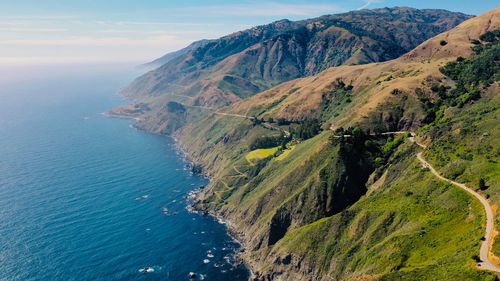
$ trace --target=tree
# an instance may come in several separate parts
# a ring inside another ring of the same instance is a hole
[[[277,124],[280,125],[289,125],[290,123],[291,122],[283,118],[278,118],[277,120]]]
[[[320,133],[321,129],[321,125],[318,119],[307,119],[302,122],[297,130],[296,135],[299,138],[305,140],[315,136],[316,135]]]
[[[480,178],[479,181],[479,189],[484,191],[485,190],[489,187],[487,185],[486,187],[485,180],[482,178]]]

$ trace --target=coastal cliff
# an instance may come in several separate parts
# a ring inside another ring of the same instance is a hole
[[[226,220],[230,229],[246,248],[241,255],[255,274],[254,280],[495,280],[495,275],[473,268],[483,231],[484,216],[480,204],[463,192],[432,176],[414,156],[421,148],[411,141],[415,131],[420,142],[428,144],[425,155],[449,177],[473,185],[482,180],[481,191],[495,204],[500,203],[500,181],[498,173],[499,101],[498,43],[500,39],[500,9],[494,10],[456,25],[467,16],[439,11],[397,8],[355,12],[300,22],[283,21],[231,35],[214,44],[209,43],[187,57],[180,56],[137,81],[125,91],[139,100],[136,104],[116,109],[113,113],[138,118],[136,126],[153,132],[173,135],[192,160],[204,165],[204,172],[214,180],[198,196],[196,207]],[[253,58],[273,50],[280,50],[278,56],[297,60],[277,45],[300,46],[299,58],[310,57],[321,61],[303,61],[286,70],[293,69],[285,76],[276,76],[265,65],[257,78],[246,75],[255,72]],[[397,48],[386,38],[372,45],[359,29],[370,26],[372,16],[380,16],[384,28],[396,21],[406,37]],[[201,86],[189,77],[203,77],[205,72],[224,73],[219,81]],[[237,53],[221,53],[220,45],[231,39],[244,45],[230,45]],[[407,26],[435,25],[440,28],[424,34]],[[337,38],[330,42],[339,49],[329,49],[313,43],[326,38]],[[364,47],[351,52],[345,50],[359,44],[379,50],[368,54]],[[184,69],[185,58],[195,65],[193,74]],[[227,78],[237,64],[242,76]],[[179,80],[188,91],[172,88]],[[216,60],[208,66],[203,61],[208,55]],[[386,46],[395,52],[376,53]],[[498,243],[494,242],[493,251],[498,253]],[[219,87],[232,84],[226,92]],[[335,44],[340,40],[354,44]],[[327,55],[333,52],[345,57]]]

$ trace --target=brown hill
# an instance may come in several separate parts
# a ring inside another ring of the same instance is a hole
[[[189,122],[178,135],[181,145],[194,160],[204,163],[215,180],[200,194],[200,207],[225,218],[247,248],[243,256],[255,272],[258,280],[373,280],[480,280],[492,277],[475,270],[471,263],[482,233],[480,210],[472,211],[470,198],[451,195],[457,191],[429,175],[415,159],[416,145],[406,142],[378,170],[365,169],[371,165],[363,156],[371,154],[364,150],[351,150],[356,144],[337,145],[332,132],[327,131],[306,140],[300,140],[277,156],[272,154],[261,160],[248,160],[253,140],[278,133],[265,126],[259,126],[246,119],[213,114]],[[473,44],[483,33],[500,29],[500,8],[466,22],[425,42],[401,58],[386,62],[365,65],[333,67],[313,76],[288,82],[223,109],[234,114],[297,121],[315,117],[327,121],[327,127],[345,127],[355,125],[370,129],[390,130],[415,129],[424,123],[425,111],[421,98],[438,99],[434,86],[452,85],[458,82],[444,76],[438,68],[460,56],[470,57]],[[447,117],[459,112],[465,123],[471,118],[476,125],[489,113],[491,123],[495,123],[494,109],[475,109],[474,113],[465,113],[475,105],[483,106],[489,100],[483,97],[474,104],[468,104],[462,108],[455,106],[448,108]],[[461,130],[461,125],[455,125],[453,134],[457,138],[470,138],[487,140],[499,131],[471,128]],[[332,92],[348,95],[350,102],[338,96],[338,108],[325,117],[325,98]],[[454,145],[443,139],[441,146],[428,146],[436,158],[445,157],[443,150]],[[468,157],[467,165],[485,166],[477,156],[462,156],[457,152],[454,157]],[[477,147],[493,151],[487,160],[497,164],[493,147],[478,141]],[[434,128],[431,138],[436,139],[446,128]],[[498,94],[498,84],[488,88],[489,95]],[[450,174],[456,172],[454,162],[444,159],[445,164],[450,162]],[[357,145],[373,144],[372,140]],[[471,228],[463,233],[466,224]],[[498,193],[491,187],[488,192]],[[391,144],[391,138],[384,145]]]
[[[361,64],[388,60],[395,58],[412,49],[425,40],[457,25],[469,17],[460,13],[454,13],[442,10],[419,10],[405,7],[355,11],[342,14],[325,16],[313,19],[295,22],[285,20],[239,32],[203,44],[169,61],[161,67],[138,78],[122,92],[131,98],[146,97],[172,94],[193,97],[189,102],[194,105],[216,106],[227,105],[289,80],[314,74],[333,66],[345,64]]]
[[[374,63],[363,65],[333,67],[317,75],[284,83],[276,87],[233,105],[229,110],[236,113],[254,115],[260,118],[272,117],[276,119],[281,118],[293,121],[298,121],[313,117],[318,117],[325,94],[335,89],[340,78],[345,83],[353,86],[352,102],[346,106],[344,114],[334,122],[336,126],[370,120],[371,126],[375,122],[382,122],[385,127],[380,129],[391,130],[415,128],[420,126],[423,116],[417,101],[417,91],[431,98],[433,94],[431,88],[436,81],[447,80],[439,70],[445,63],[458,57],[468,57],[472,52],[472,45],[471,40],[478,39],[480,35],[488,31],[500,28],[500,9],[496,9],[481,16],[469,20],[452,29],[424,42],[408,53],[397,59],[381,63]],[[393,116],[393,104],[401,107],[401,115]],[[409,100],[404,103],[402,99]]]

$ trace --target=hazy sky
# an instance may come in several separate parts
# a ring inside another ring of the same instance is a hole
[[[57,0],[0,0],[0,65],[32,63],[105,62],[128,62],[137,63],[149,61],[167,52],[178,49],[195,40],[206,38],[216,38],[238,30],[284,18],[293,19],[300,19],[364,8],[407,6],[419,8],[440,8],[476,15],[497,7],[500,1],[496,0],[358,0],[344,1],[340,0],[322,1],[273,1],[181,0]]]

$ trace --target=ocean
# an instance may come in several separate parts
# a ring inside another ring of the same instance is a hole
[[[132,128],[130,120],[108,118],[101,113],[126,102],[117,95],[118,90],[140,73],[128,66],[68,66],[0,68],[0,280],[180,280],[189,280],[189,272],[197,273],[195,280],[248,280],[249,272],[245,267],[235,261],[234,256],[240,246],[228,236],[225,226],[212,218],[188,212],[186,196],[189,192],[208,183],[207,179],[189,174],[186,163],[175,147],[174,142],[167,137],[149,134]],[[153,272],[141,273],[140,268],[152,267]]]

